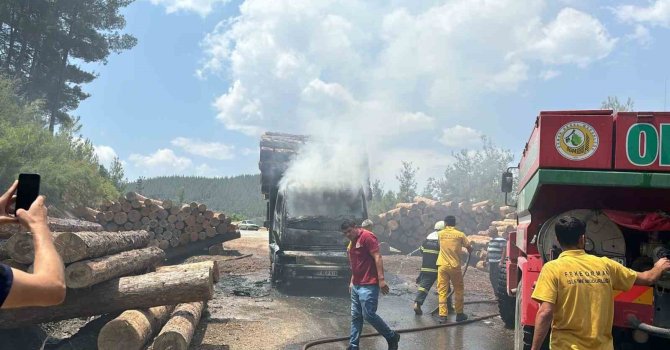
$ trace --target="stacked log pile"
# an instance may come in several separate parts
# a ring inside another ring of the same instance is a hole
[[[454,215],[456,219],[456,227],[468,235],[488,229],[491,222],[500,218],[498,209],[489,201],[484,201],[472,204],[467,202],[460,202],[450,201],[442,202],[422,197],[416,197],[413,203],[398,203],[395,208],[372,218],[374,225],[372,230],[382,241],[386,241],[393,247],[405,253],[413,251],[419,247],[428,234],[434,230],[435,222],[443,220],[446,215]]]
[[[65,272],[67,291],[65,301],[60,305],[48,307],[29,307],[14,309],[0,310],[0,328],[16,328],[34,324],[74,318],[100,315],[128,310],[208,300],[212,297],[214,279],[218,272],[214,270],[214,265],[201,264],[187,268],[173,268],[151,272],[164,261],[165,253],[161,248],[148,246],[151,237],[149,232],[142,230],[119,232],[93,232],[89,231],[71,232],[53,232],[54,243],[59,254],[66,265]],[[29,233],[17,233],[8,239],[5,246],[7,254],[13,259],[27,265],[34,261],[32,238]]]
[[[485,263],[488,243],[493,237],[501,237],[506,238],[512,232],[516,230],[517,222],[514,208],[509,206],[497,207],[490,201],[483,201],[472,204],[465,202],[440,202],[422,197],[415,197],[414,203],[398,203],[395,208],[372,218],[374,225],[372,230],[378,237],[403,253],[408,253],[416,250],[423,242],[428,234],[434,231],[434,226],[437,221],[443,220],[445,216],[452,215],[456,217],[456,228],[464,232],[474,247],[469,265],[475,266],[479,269],[486,271]],[[462,258],[464,262],[467,255],[464,251]]]
[[[237,228],[225,214],[208,210],[206,205],[194,202],[187,205],[176,205],[170,200],[159,200],[148,198],[134,192],[129,192],[114,202],[110,201],[104,202],[98,210],[87,208],[79,208],[77,211],[82,217],[92,219],[100,224],[107,231],[126,231],[143,229],[151,234],[149,246],[157,246],[164,250],[187,245],[193,242],[202,241],[217,235],[227,235],[234,239]]]

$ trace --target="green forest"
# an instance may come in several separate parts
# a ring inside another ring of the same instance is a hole
[[[82,67],[82,63],[106,63],[109,55],[130,49],[137,43],[135,38],[123,32],[125,20],[120,11],[132,0],[111,1],[93,0],[72,1],[68,0],[2,0],[0,4],[0,158],[0,187],[7,188],[21,172],[39,173],[41,177],[41,193],[46,194],[49,205],[64,208],[81,205],[94,206],[103,199],[117,197],[124,178],[123,169],[118,158],[109,169],[102,166],[95,154],[93,144],[79,134],[81,129],[80,116],[73,114],[81,102],[91,96],[83,90],[83,85],[97,79],[97,74]]]
[[[230,177],[212,178],[189,176],[170,176],[150,178],[146,179],[142,178],[127,185],[127,191],[135,191],[145,196],[158,199],[169,199],[177,203],[189,203],[193,201],[206,204],[210,209],[223,212],[229,215],[234,215],[238,219],[254,219],[262,223],[262,219],[265,215],[265,202],[261,194],[260,181],[260,175],[242,175]]]

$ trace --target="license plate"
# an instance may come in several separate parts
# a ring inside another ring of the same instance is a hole
[[[338,276],[338,271],[318,271],[317,270],[316,275],[319,276],[336,277]]]

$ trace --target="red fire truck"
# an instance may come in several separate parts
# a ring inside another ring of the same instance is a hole
[[[587,110],[583,111],[544,111],[539,114],[519,165],[517,202],[518,230],[510,234],[506,242],[494,241],[490,246],[501,258],[498,272],[492,265],[492,282],[498,296],[501,316],[507,325],[515,327],[515,349],[530,349],[538,304],[530,298],[543,264],[558,257],[561,251],[553,227],[558,217],[565,215],[577,216],[587,223],[585,250],[591,254],[610,258],[637,271],[647,270],[660,258],[667,255],[670,248],[670,131],[670,112],[615,112],[608,110]],[[670,276],[666,275],[653,287],[635,286],[629,291],[615,293],[614,337],[616,349],[670,348],[670,281]],[[513,174],[509,171],[503,174],[503,192],[511,192]]]

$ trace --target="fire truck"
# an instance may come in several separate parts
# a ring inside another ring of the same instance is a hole
[[[544,111],[539,114],[520,161],[516,181],[511,168],[502,175],[502,189],[506,194],[512,191],[512,183],[518,181],[516,204],[518,227],[506,240],[494,240],[489,247],[494,264],[489,265],[502,319],[515,330],[515,349],[530,349],[538,304],[530,298],[543,265],[562,253],[554,231],[554,224],[562,215],[572,215],[586,222],[586,253],[607,257],[637,271],[649,270],[657,260],[669,254],[670,244],[670,119],[670,112],[616,112],[609,110],[585,110],[580,111]],[[630,291],[615,291],[614,304],[615,308],[613,336],[616,349],[651,349],[670,348],[670,277],[667,272],[653,287],[635,286]]]

